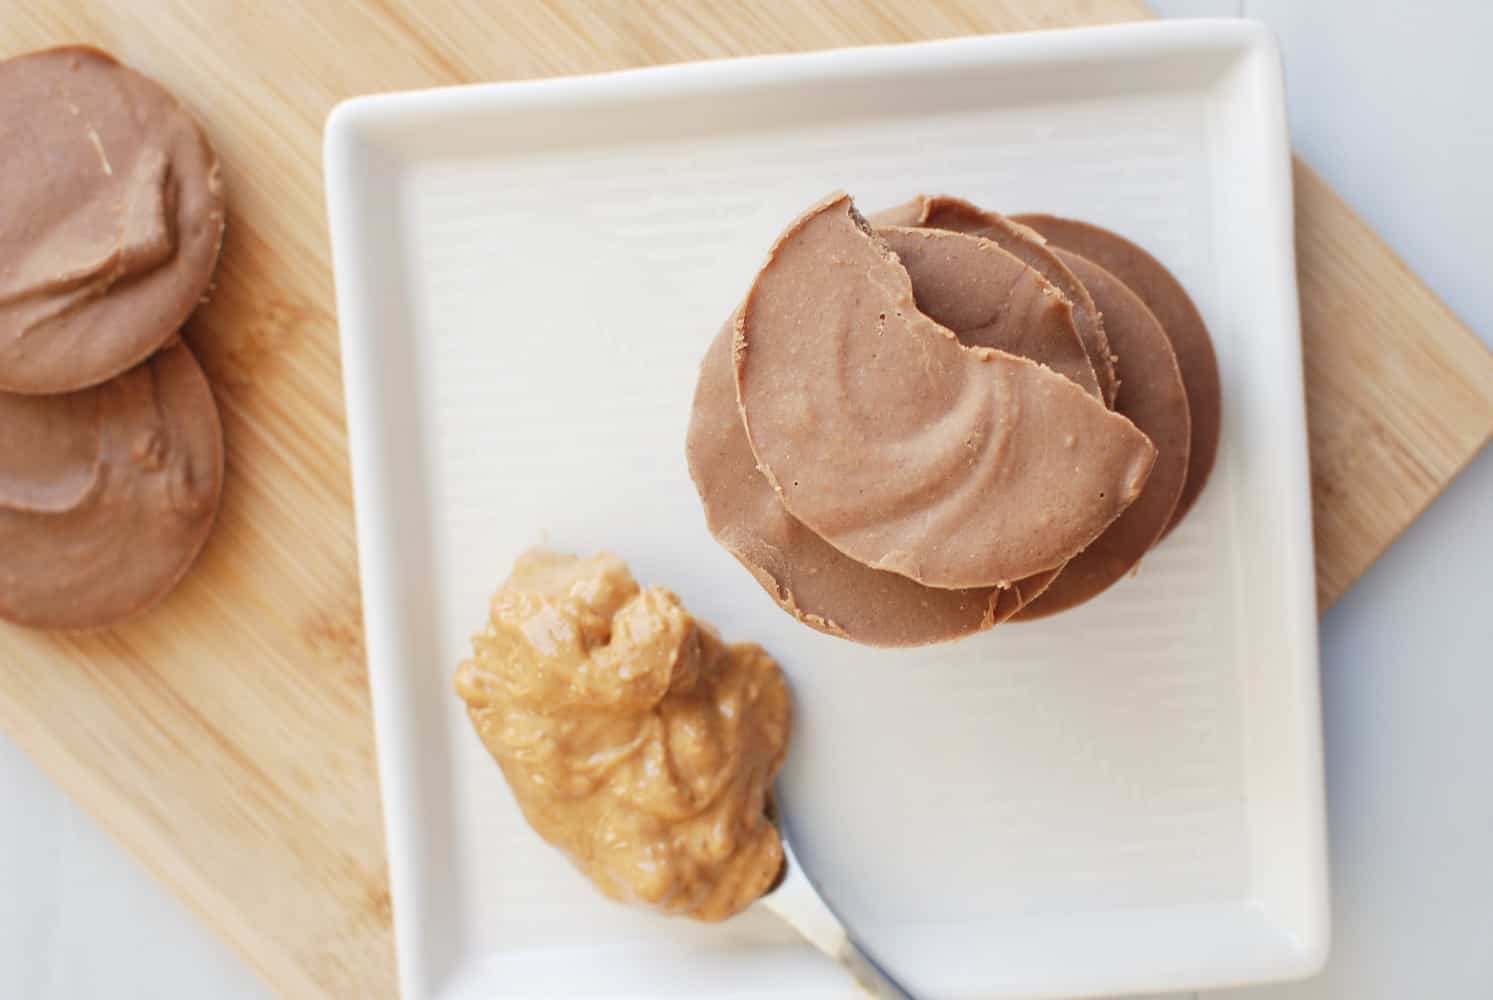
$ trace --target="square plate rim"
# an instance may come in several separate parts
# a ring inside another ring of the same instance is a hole
[[[376,362],[364,320],[366,257],[356,238],[360,225],[352,216],[353,165],[360,154],[373,153],[402,166],[398,148],[379,141],[381,129],[432,116],[458,118],[475,113],[552,101],[584,103],[612,90],[635,100],[722,88],[750,88],[767,80],[864,77],[989,63],[1075,61],[1095,58],[1138,59],[1148,54],[1206,49],[1264,50],[1278,62],[1278,45],[1269,30],[1257,22],[1231,18],[1197,18],[1018,32],[685,62],[565,76],[459,85],[354,97],[337,104],[328,115],[324,135],[324,171],[334,273],[370,683],[401,988],[405,996],[415,996],[415,943],[399,918],[399,899],[418,878],[419,857],[404,836],[406,823],[394,805],[408,799],[403,750],[410,742],[406,721],[397,710],[398,666],[388,661],[399,643],[391,632],[390,604],[375,567],[384,562],[384,540],[393,527],[377,490],[376,417],[366,391]],[[1325,963],[1330,935],[1326,882],[1325,817],[1320,809],[1306,820],[1320,835],[1315,935],[1300,942],[1291,975],[1308,976]],[[1302,762],[1314,773],[1313,785],[1323,787],[1318,672],[1313,670],[1302,691],[1300,721],[1315,728],[1315,759]],[[1289,252],[1291,227],[1289,148],[1282,138],[1281,170],[1266,181],[1283,189],[1284,197],[1271,200],[1283,207]],[[1293,254],[1280,263],[1289,297],[1290,327],[1299,331]],[[1284,100],[1277,80],[1268,112],[1279,119],[1284,137]],[[1306,642],[1316,649],[1316,615],[1308,615]],[[1305,556],[1307,592],[1313,593],[1310,549]],[[1300,382],[1300,338],[1294,349],[1295,379]],[[1304,462],[1297,476],[1310,494]],[[1305,536],[1311,538],[1308,503]],[[1300,430],[1306,436],[1303,400]]]

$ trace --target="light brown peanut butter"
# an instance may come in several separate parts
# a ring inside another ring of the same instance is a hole
[[[585,559],[534,548],[519,558],[509,578],[491,599],[489,623],[473,638],[474,655],[459,666],[455,682],[479,736],[497,760],[528,822],[546,840],[566,853],[605,895],[706,921],[720,921],[745,909],[773,885],[783,866],[783,846],[767,812],[771,784],[785,758],[790,726],[790,698],[781,670],[764,650],[753,644],[725,644],[712,629],[691,617],[675,594],[660,587],[641,588],[620,559],[608,553]]]

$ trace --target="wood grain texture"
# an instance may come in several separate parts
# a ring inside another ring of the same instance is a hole
[[[9,6],[0,22],[0,56],[71,41],[98,44],[174,89],[200,116],[224,159],[231,215],[215,293],[186,327],[214,382],[224,413],[229,462],[221,520],[196,570],[161,608],[127,627],[80,637],[52,637],[0,625],[0,724],[285,997],[383,997],[395,992],[390,920],[358,600],[345,433],[320,167],[321,125],[335,101],[364,92],[594,71],[693,59],[1126,20],[1148,16],[1137,0],[1068,0],[1040,5],[984,0],[569,2],[558,0],[247,4],[231,0],[135,1],[35,0]],[[1313,173],[1296,173],[1321,604],[1329,605],[1493,434],[1493,358]]]
[[[1493,436],[1493,355],[1366,225],[1321,177],[1298,160],[1295,166],[1296,234],[1312,476],[1319,608],[1328,608]]]

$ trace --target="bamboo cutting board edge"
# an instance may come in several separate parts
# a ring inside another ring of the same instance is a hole
[[[501,25],[478,0],[447,0],[415,7],[336,0],[306,8],[240,5],[228,0],[149,0],[123,11],[98,0],[38,1],[0,22],[0,55],[76,40],[97,43],[171,87],[198,111],[224,159],[230,201],[229,231],[214,299],[189,322],[187,337],[204,360],[223,408],[230,466],[220,524],[192,575],[164,606],[138,622],[103,634],[53,638],[0,627],[0,725],[284,996],[388,996],[394,984],[389,907],[362,646],[340,380],[321,187],[319,138],[332,103],[355,94],[475,80],[546,76],[683,60],[1134,19],[1147,13],[1136,0],[1069,0],[1034,11],[1017,0],[784,4],[719,0],[608,5],[580,0],[526,0],[507,6]],[[1493,357],[1313,173],[1297,165],[1296,193],[1321,605],[1329,605],[1493,434]]]

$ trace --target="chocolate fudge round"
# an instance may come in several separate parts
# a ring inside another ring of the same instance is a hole
[[[1103,314],[1118,360],[1119,391],[1116,402],[1117,411],[1126,415],[1154,442],[1159,454],[1142,494],[1101,536],[1068,562],[1049,589],[1014,615],[1016,621],[1039,618],[1072,608],[1100,594],[1131,570],[1164,533],[1180,497],[1187,475],[1191,438],[1189,404],[1178,363],[1160,323],[1140,299],[1116,277],[1084,257],[1060,250],[1063,260],[1086,285]]]
[[[1187,479],[1168,531],[1189,511],[1207,483],[1215,461],[1221,429],[1221,383],[1214,345],[1199,310],[1176,277],[1150,253],[1121,235],[1088,223],[1047,215],[1019,215],[1015,219],[1039,232],[1053,245],[1077,253],[1106,269],[1129,287],[1159,320],[1173,347],[1187,392],[1192,424],[1192,442]]]
[[[218,159],[192,116],[162,87],[95,48],[68,46],[0,61],[0,351],[0,391],[33,394],[64,393],[97,384],[139,364],[174,336],[208,289],[224,230],[224,193]]]
[[[218,412],[207,379],[187,347],[179,343],[159,351],[148,362],[98,386],[52,397],[0,393],[0,618],[23,625],[57,629],[90,629],[114,624],[154,605],[182,578],[204,544],[218,508],[223,479],[223,445]]]

